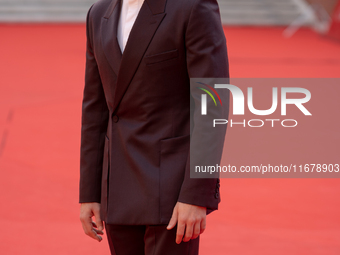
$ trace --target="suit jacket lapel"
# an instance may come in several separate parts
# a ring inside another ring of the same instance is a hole
[[[166,14],[165,12],[165,6],[166,0],[145,0],[138,15],[130,33],[122,58],[118,76],[117,84],[114,99],[114,111],[116,111],[119,104],[134,75],[149,44],[153,36],[160,24]]]
[[[117,36],[118,23],[119,21],[121,0],[112,0],[112,1],[103,18],[102,17],[101,29],[102,45],[104,53],[114,72],[118,75],[122,54],[118,43]]]

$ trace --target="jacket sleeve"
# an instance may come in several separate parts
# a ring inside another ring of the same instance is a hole
[[[189,19],[187,26],[186,37],[187,63],[187,67],[190,78],[212,78],[211,81],[215,78],[229,78],[229,70],[225,35],[221,23],[218,5],[216,0],[195,0]],[[228,119],[229,103],[229,94],[227,90],[223,90],[219,94],[223,102],[223,108],[219,107],[212,115],[203,118],[201,115],[201,103],[198,97],[191,93],[191,141],[190,148],[208,148],[203,150],[196,150],[194,152],[202,155],[195,155],[195,159],[199,158],[204,159],[204,162],[213,162],[219,165],[222,153],[226,129],[226,125],[221,125],[216,129],[212,130],[212,119],[217,118]],[[201,206],[207,208],[208,213],[217,209],[220,201],[219,190],[219,180],[218,176],[211,178],[190,178],[190,167],[192,172],[194,165],[199,163],[192,160],[190,165],[190,152],[187,161],[185,175],[178,201],[181,202]],[[208,100],[208,106],[214,102]]]
[[[80,165],[79,203],[92,202],[96,202],[100,203],[101,195],[101,187],[102,167],[104,146],[105,136],[107,128],[109,114],[102,85],[93,48],[91,18],[90,12],[93,6],[92,6],[87,14],[86,23],[86,34],[87,38],[86,51],[85,83],[82,106],[81,146]]]

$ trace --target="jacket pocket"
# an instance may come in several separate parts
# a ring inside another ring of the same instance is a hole
[[[187,135],[178,137],[161,140],[160,163],[160,210],[160,214],[162,223],[167,224],[171,217],[173,209],[177,202],[184,177],[185,174],[186,164],[188,157],[190,145],[190,135]]]
[[[178,50],[176,49],[174,50],[172,50],[156,54],[145,56],[145,62],[147,66],[155,64],[164,62],[169,60],[176,59],[178,56]]]

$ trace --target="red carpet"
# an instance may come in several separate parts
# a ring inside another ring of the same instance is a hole
[[[0,180],[0,222],[2,229],[0,236],[0,254],[83,254],[110,254],[106,240],[100,244],[84,236],[78,217],[78,198],[80,119],[85,57],[85,25],[0,25],[0,71],[0,168],[2,176]],[[302,255],[340,255],[340,179],[222,179],[222,202],[219,211],[208,216],[208,227],[202,238],[201,255],[221,254]],[[340,77],[340,44],[319,36],[308,30],[301,30],[290,39],[284,39],[281,35],[283,28],[226,28],[232,77]]]

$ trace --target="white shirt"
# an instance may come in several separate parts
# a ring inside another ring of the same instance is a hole
[[[118,26],[117,37],[120,48],[122,52],[123,52],[133,25],[144,1],[145,0],[122,0],[122,4],[120,16]]]

